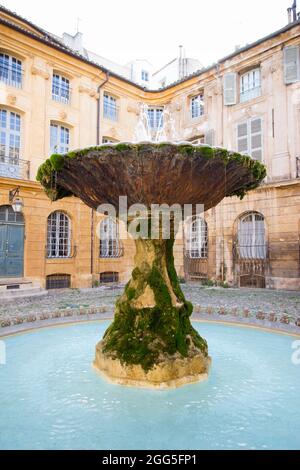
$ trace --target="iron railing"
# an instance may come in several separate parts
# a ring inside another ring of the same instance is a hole
[[[107,243],[102,244],[100,239],[100,251],[99,256],[100,258],[109,259],[119,258],[123,256],[124,254],[124,248],[122,244],[121,244],[119,240],[118,243],[113,246],[111,245],[107,245]]]
[[[2,65],[0,68],[0,81],[10,86],[12,86],[18,88],[22,88],[23,75],[23,71],[22,69],[18,69],[14,67],[8,66],[10,67],[6,67]]]
[[[0,155],[0,177],[14,178],[17,179],[30,180],[30,162],[26,160],[19,159],[18,157],[13,157]]]
[[[62,255],[56,254],[57,255],[51,254],[51,247],[47,244],[45,247],[45,255],[46,259],[59,259],[63,260],[64,259],[68,259],[75,258],[77,253],[77,246],[75,245],[71,245],[71,246],[67,248],[63,247],[61,248],[61,252],[63,253],[64,250],[66,250],[66,254],[61,254]]]

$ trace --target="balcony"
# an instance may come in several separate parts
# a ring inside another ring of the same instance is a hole
[[[12,86],[16,88],[22,88],[23,74],[23,73],[22,69],[18,69],[14,67],[4,67],[3,64],[0,68],[0,82],[4,83],[7,85]]]
[[[258,86],[245,91],[241,91],[240,94],[240,102],[243,103],[261,96],[262,92],[261,90],[261,86]]]
[[[296,160],[296,178],[300,178],[300,157],[297,157]]]
[[[26,160],[22,160],[16,157],[0,156],[0,177],[12,178],[24,180],[30,180],[30,162]]]

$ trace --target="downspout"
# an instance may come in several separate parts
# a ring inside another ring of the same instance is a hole
[[[96,142],[96,146],[100,145],[100,125],[101,105],[101,94],[100,96],[101,88],[108,82],[109,78],[109,74],[110,73],[106,72],[106,77],[104,81],[98,86],[97,91],[97,113]],[[94,267],[94,224],[95,226],[94,217],[94,211],[95,210],[91,209],[91,274],[93,277]]]

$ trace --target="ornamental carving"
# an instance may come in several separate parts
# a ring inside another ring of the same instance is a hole
[[[40,76],[46,80],[48,80],[50,78],[50,74],[47,72],[35,66],[33,66],[32,65],[31,70],[32,75],[35,75]]]
[[[17,97],[15,95],[9,94],[7,96],[7,104],[11,105],[15,105],[17,100]]]

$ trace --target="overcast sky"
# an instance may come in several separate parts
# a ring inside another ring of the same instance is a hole
[[[139,58],[147,59],[157,68],[177,56],[179,45],[183,43],[187,56],[197,58],[206,66],[234,50],[236,45],[245,45],[279,29],[287,24],[287,8],[292,5],[292,0],[149,0],[145,1],[139,0],[52,0],[48,2],[39,2],[35,0],[0,0],[1,4],[30,20],[45,29],[60,36],[64,31],[75,34],[79,19],[79,29],[83,34],[85,47],[105,57],[122,64],[132,59]]]

